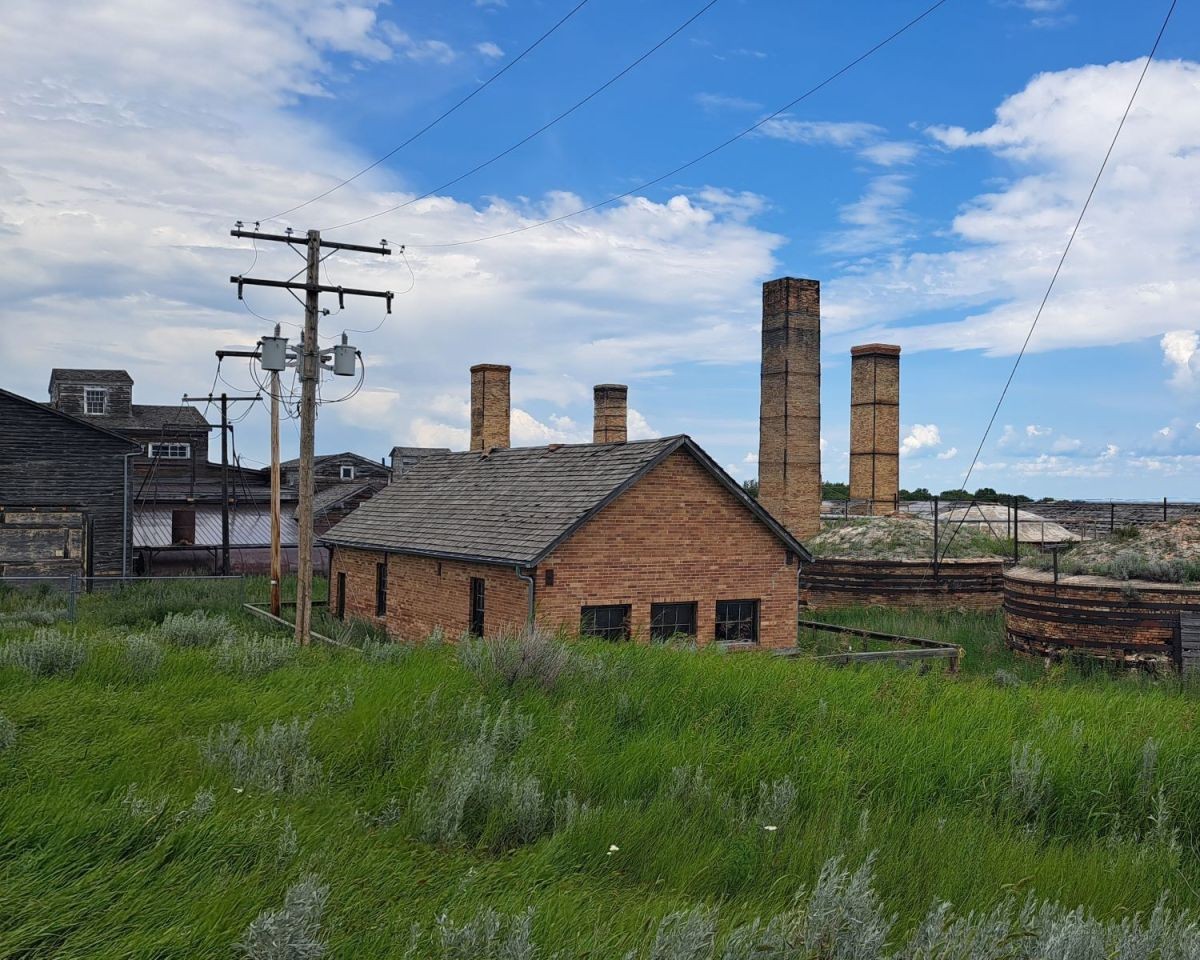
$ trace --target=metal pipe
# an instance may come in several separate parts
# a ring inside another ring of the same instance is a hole
[[[123,459],[123,520],[122,529],[123,533],[122,546],[122,577],[128,577],[128,555],[130,539],[129,520],[130,505],[129,500],[129,458],[141,452],[140,450],[121,455]]]
[[[528,594],[527,625],[532,627],[535,621],[536,601],[536,581],[534,576],[528,573],[524,572],[520,566],[515,566],[514,569],[518,578],[524,581],[528,584]]]

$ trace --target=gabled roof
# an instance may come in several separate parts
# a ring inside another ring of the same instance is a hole
[[[593,516],[675,451],[685,450],[800,558],[809,559],[807,550],[687,436],[678,436],[624,443],[561,445],[449,453],[427,457],[323,535],[322,541],[351,547],[534,567]]]
[[[387,470],[387,466],[374,459],[352,452],[344,452],[335,454],[314,455],[314,464],[330,461],[340,461],[363,464]],[[280,462],[281,468],[291,468],[298,467],[299,463],[298,457]]]
[[[174,431],[191,432],[209,431],[215,428],[194,407],[186,405],[156,405],[132,404],[129,416],[113,413],[98,415],[77,414],[72,416],[103,428],[120,431],[156,432],[165,436]],[[43,407],[58,412],[62,412],[52,403],[42,403]]]
[[[0,396],[19,402],[30,407],[63,419],[105,435],[132,449],[138,449],[139,445],[135,443],[125,436],[101,426],[90,420],[62,412],[49,405],[0,388]]]
[[[134,383],[127,371],[120,369],[89,369],[67,368],[52,368],[50,379],[51,386],[58,380],[64,380],[77,383],[85,381],[90,384],[130,384]]]
[[[313,514],[318,517],[366,491],[371,491],[375,489],[369,481],[360,483],[345,483],[332,486],[315,493],[313,500]],[[297,504],[292,516],[299,516],[299,505]]]

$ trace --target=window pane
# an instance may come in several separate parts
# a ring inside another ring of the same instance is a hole
[[[624,640],[629,638],[630,605],[608,605],[606,606],[584,606],[581,611],[581,634],[608,640]]]
[[[685,603],[660,603],[651,605],[651,640],[664,641],[679,635],[694,637],[696,633],[696,605],[693,601]]]
[[[719,642],[758,642],[758,608],[759,604],[757,600],[737,600],[733,601],[718,601],[716,605],[716,622],[715,639]]]

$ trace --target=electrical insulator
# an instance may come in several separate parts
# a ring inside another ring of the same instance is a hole
[[[335,375],[344,376],[353,376],[356,371],[356,361],[357,349],[352,345],[348,344],[347,334],[342,333],[342,342],[333,348],[333,371]]]
[[[270,336],[261,338],[261,365],[264,370],[276,372],[284,371],[286,367],[288,341],[287,337]]]

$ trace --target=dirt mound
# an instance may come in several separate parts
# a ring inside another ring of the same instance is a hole
[[[932,558],[934,527],[931,520],[907,514],[889,516],[825,521],[822,532],[805,544],[815,556],[844,559],[881,560],[928,560]],[[939,553],[949,559],[987,559],[1008,556],[1012,549],[1001,540],[965,525],[955,533],[955,528],[944,522],[940,530]]]
[[[1200,582],[1200,518],[1189,517],[1173,521],[1123,528],[1104,538],[1083,543],[1060,556],[1059,572],[1070,576],[1079,574],[1110,577],[1123,580],[1145,580],[1176,583]],[[1029,558],[1025,563],[1038,569],[1049,569],[1052,561],[1047,557]]]

